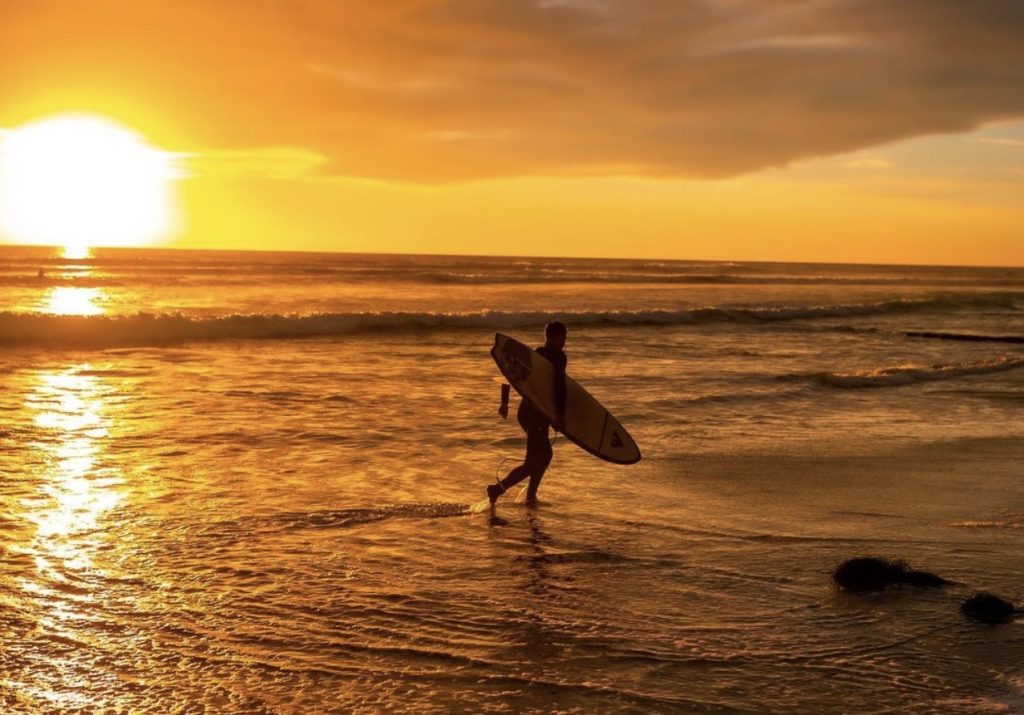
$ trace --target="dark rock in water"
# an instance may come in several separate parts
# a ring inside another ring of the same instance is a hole
[[[898,578],[900,570],[897,565],[883,559],[864,557],[847,560],[838,566],[832,576],[834,583],[840,588],[853,591],[879,591],[894,583]]]
[[[905,584],[920,587],[937,587],[946,585],[949,581],[929,572],[911,570],[906,562],[900,560],[894,561],[872,557],[860,557],[844,561],[833,573],[832,579],[838,588],[855,592],[868,592],[879,591],[891,586]]]
[[[961,611],[968,619],[988,624],[995,624],[1008,622],[1014,617],[1016,610],[1012,603],[993,594],[984,592],[980,592],[973,595],[961,604]]]
[[[949,581],[930,572],[912,570],[908,570],[903,572],[902,576],[903,580],[902,582],[912,586],[931,588],[947,585]]]

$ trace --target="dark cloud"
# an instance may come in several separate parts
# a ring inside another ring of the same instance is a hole
[[[78,2],[5,3],[0,13],[0,42],[7,66],[0,82],[0,96],[11,102],[42,87],[86,87],[98,94],[164,98],[203,141],[220,149],[297,146],[327,157],[320,171],[349,175],[433,181],[510,175],[623,173],[665,176],[722,177],[929,133],[965,131],[988,121],[1024,116],[1024,3],[1014,0],[463,0],[175,2],[101,1]]]

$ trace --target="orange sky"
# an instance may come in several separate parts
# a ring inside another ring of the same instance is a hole
[[[169,242],[194,247],[1024,265],[1024,5],[1014,0],[557,0],[219,1],[35,0],[0,4],[0,39],[5,65],[0,77],[0,128],[9,129],[59,111],[94,112],[138,130],[157,146],[185,155],[189,177],[179,183],[185,228]]]

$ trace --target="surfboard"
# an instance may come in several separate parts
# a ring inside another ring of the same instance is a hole
[[[637,444],[618,420],[595,398],[573,379],[566,375],[565,436],[584,450],[604,460],[618,464],[632,464],[640,461],[641,455]],[[491,355],[507,381],[523,398],[528,399],[554,421],[555,412],[554,393],[554,365],[542,355],[521,342],[497,332]]]

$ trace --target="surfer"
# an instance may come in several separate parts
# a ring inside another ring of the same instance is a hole
[[[554,455],[548,436],[552,423],[557,431],[564,431],[564,419],[566,399],[566,371],[567,359],[564,350],[567,334],[567,327],[562,322],[554,321],[547,324],[545,331],[545,344],[535,350],[554,364],[555,407],[557,419],[553,424],[540,408],[524,397],[521,401],[517,414],[517,420],[526,435],[526,453],[523,463],[511,470],[506,477],[495,484],[487,486],[486,493],[491,505],[495,504],[499,496],[528,477],[527,503],[534,504],[541,480]],[[505,383],[501,387],[501,402],[498,413],[507,420],[511,386]]]

